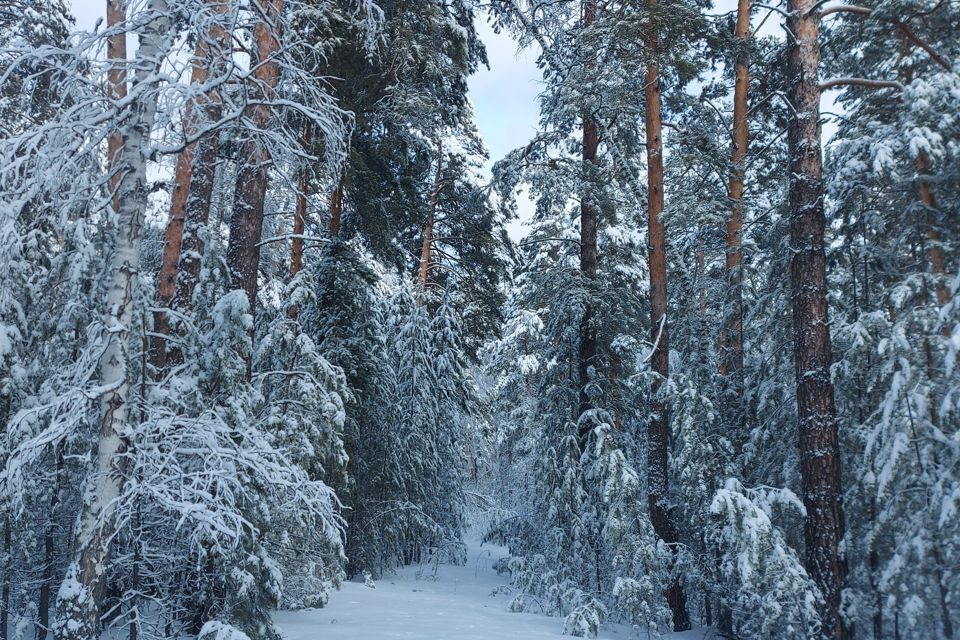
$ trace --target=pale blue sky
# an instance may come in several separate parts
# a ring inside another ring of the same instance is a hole
[[[487,145],[491,156],[484,168],[488,178],[493,164],[512,150],[527,143],[535,133],[539,115],[538,96],[541,90],[542,75],[535,63],[535,52],[528,50],[518,52],[514,40],[506,33],[495,33],[482,14],[477,26],[481,40],[486,44],[490,69],[484,68],[469,79],[469,96],[474,106],[477,126]],[[508,224],[508,232],[516,242],[527,234],[523,224],[532,218],[534,205],[524,193],[518,199],[518,219]]]

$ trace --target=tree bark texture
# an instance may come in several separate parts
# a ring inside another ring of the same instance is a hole
[[[807,571],[820,588],[824,599],[821,611],[822,637],[839,639],[847,636],[840,611],[841,594],[846,582],[846,565],[839,548],[844,534],[839,439],[831,375],[832,349],[828,315],[822,170],[818,75],[820,54],[818,38],[820,16],[814,0],[788,0],[788,101],[794,106],[788,132],[792,312],[795,347],[799,442],[803,500],[807,511],[805,530]]]
[[[49,617],[52,601],[52,585],[56,561],[57,546],[56,541],[56,517],[60,500],[62,482],[64,470],[64,447],[62,443],[56,450],[56,462],[55,481],[49,505],[48,520],[45,526],[44,541],[44,559],[38,601],[38,607],[35,640],[46,640],[50,627]]]
[[[164,235],[164,245],[157,285],[157,307],[169,307],[177,291],[177,282],[180,271],[185,228],[187,221],[188,201],[192,187],[192,180],[198,142],[190,142],[177,156],[175,165],[172,197],[168,220]],[[199,36],[195,48],[191,74],[191,85],[202,85],[210,79],[211,65],[209,57],[222,55],[228,43],[229,35],[219,22],[215,22],[208,27],[206,36]],[[220,117],[220,93],[215,89],[205,93],[200,101],[188,100],[184,108],[183,127],[184,137],[188,140],[196,136],[204,124],[217,121],[202,118]],[[167,358],[167,340],[159,335],[153,338],[151,348],[153,362],[156,367],[164,368]],[[169,319],[166,312],[158,311],[154,318],[154,333],[166,335],[170,332]],[[216,19],[227,12],[227,3],[220,0],[210,0],[209,4]],[[215,72],[219,69],[219,65],[212,65]]]
[[[139,266],[140,239],[148,195],[146,172],[149,136],[155,120],[160,67],[169,45],[170,15],[166,0],[152,0],[147,8],[149,19],[142,27],[135,80],[141,96],[129,111],[130,115],[119,127],[122,137],[116,173],[121,176],[118,186],[119,205],[114,247],[108,263],[107,314],[104,319],[106,346],[98,363],[101,390],[100,422],[91,501],[84,503],[80,514],[73,561],[58,595],[56,637],[65,640],[88,640],[98,638],[116,503],[123,490],[122,456],[128,444],[121,435],[129,416],[128,398],[130,383],[127,373],[129,330],[133,320],[133,294]]]
[[[343,202],[343,186],[340,182],[331,193],[330,202],[330,215],[329,232],[331,237],[335,237],[339,236],[341,225]]]
[[[581,321],[578,360],[578,378],[579,390],[578,419],[582,418],[583,414],[593,407],[587,388],[590,383],[590,367],[596,366],[598,354],[597,332],[594,326],[593,309],[588,295]],[[591,188],[586,182],[581,193],[580,216],[580,273],[587,286],[596,280],[598,268],[598,250],[597,241],[598,219],[597,210],[591,199]],[[586,165],[598,165],[599,129],[591,114],[585,112],[582,116],[582,158],[586,174]],[[585,0],[583,7],[583,27],[588,28],[596,21],[597,0]],[[581,420],[578,433],[581,449],[585,448],[593,426],[589,421]],[[592,56],[588,61],[588,66],[592,66],[594,62]]]
[[[126,72],[125,66],[127,57],[126,31],[122,29],[107,38],[107,58],[110,63],[107,77],[109,97],[116,103],[127,97]],[[118,189],[121,177],[119,166],[120,152],[122,144],[122,136],[119,128],[108,138],[108,149],[107,162],[110,175],[109,188],[113,194],[112,201],[114,211],[118,211],[120,206]],[[106,15],[108,29],[119,28],[125,21],[125,0],[107,0]]]
[[[442,173],[444,165],[444,155],[440,147],[438,157],[434,183],[430,193],[428,216],[424,226],[417,282],[420,286],[425,288],[428,283],[430,273],[436,213],[439,202],[439,197],[442,187]]]
[[[918,188],[921,203],[928,212],[925,216],[927,258],[929,262],[930,271],[935,277],[935,287],[936,299],[938,306],[944,306],[950,299],[950,292],[945,280],[947,271],[945,258],[940,244],[941,238],[932,215],[937,208],[936,198],[929,178],[930,168],[929,159],[925,153],[921,153],[918,157],[916,163],[919,183]]]
[[[299,178],[293,226],[293,237],[291,245],[291,274],[296,275],[303,268],[303,258],[305,243],[303,238],[308,200],[309,181],[310,173],[309,167],[305,166],[302,170]],[[312,126],[308,123],[303,130],[303,145],[308,150],[312,142]]]
[[[670,429],[667,406],[659,394],[662,384],[669,376],[669,330],[667,314],[667,279],[665,233],[660,216],[664,207],[664,181],[660,82],[659,65],[655,60],[647,64],[645,83],[645,113],[648,191],[648,254],[651,312],[650,316],[651,336],[654,347],[651,363],[656,378],[651,388],[652,400],[652,415],[648,425],[648,497],[651,522],[657,536],[676,552],[679,537],[668,506]],[[679,631],[691,629],[685,594],[679,582],[675,581],[667,589],[666,596],[672,613],[674,630]],[[659,45],[659,35],[654,24],[647,35],[645,44],[649,55],[656,55]],[[655,5],[656,0],[648,0],[649,7]]]
[[[271,160],[268,150],[258,142],[254,134],[250,134],[242,147],[240,155],[244,160],[236,179],[233,215],[230,220],[227,259],[231,270],[233,286],[244,290],[249,301],[251,313],[255,313],[264,209]],[[279,81],[280,69],[274,58],[280,46],[280,34],[274,32],[283,11],[283,0],[254,0],[253,4],[261,17],[254,29],[256,55],[254,76],[259,100],[270,101]],[[248,107],[249,121],[258,129],[265,129],[273,118],[270,105],[261,103]]]
[[[736,56],[733,123],[729,193],[731,208],[726,227],[726,244],[725,265],[727,284],[727,302],[721,334],[721,352],[720,373],[727,381],[727,393],[732,395],[730,401],[738,408],[737,414],[742,419],[740,408],[743,391],[743,352],[742,327],[743,305],[741,264],[745,177],[745,163],[749,137],[748,124],[748,102],[749,82],[750,0],[739,0],[735,33],[739,49]],[[739,433],[734,442],[740,443],[742,439]],[[736,428],[742,428],[742,424],[736,424]]]

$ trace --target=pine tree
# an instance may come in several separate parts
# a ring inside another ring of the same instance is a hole
[[[812,2],[789,2],[788,39],[788,98],[794,110],[788,134],[790,186],[791,301],[793,316],[800,458],[804,503],[807,513],[805,528],[807,569],[821,590],[826,605],[821,614],[824,637],[845,638],[845,625],[840,612],[841,594],[846,582],[846,565],[840,546],[844,534],[839,439],[830,368],[832,364],[831,337],[829,331],[826,269],[820,123],[820,88],[818,84],[820,51],[818,36],[820,17]]]

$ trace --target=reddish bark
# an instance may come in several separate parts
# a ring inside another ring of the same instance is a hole
[[[937,304],[943,307],[950,299],[950,292],[945,280],[947,271],[945,258],[940,244],[941,240],[939,232],[933,224],[932,216],[928,213],[925,217],[926,234],[926,249],[930,270],[936,279],[935,288]],[[928,157],[924,152],[918,156],[916,163],[919,180],[919,193],[920,201],[929,212],[937,209],[937,202],[929,179],[930,165]]]
[[[238,172],[235,187],[234,209],[230,222],[230,231],[227,258],[231,271],[233,286],[244,290],[249,301],[251,314],[255,314],[265,198],[269,182],[268,172],[271,161],[269,153],[251,134],[242,146],[239,156],[245,160]],[[254,28],[256,55],[254,75],[260,100],[266,101],[272,98],[280,76],[279,65],[272,59],[279,49],[279,34],[274,29],[283,10],[283,0],[256,0],[252,2],[262,18]],[[266,129],[272,117],[271,106],[262,103],[247,107],[249,120],[256,129]]]
[[[309,167],[303,167],[299,178],[293,226],[293,236],[291,247],[291,274],[296,275],[302,268],[305,243],[303,237],[305,226],[310,172]],[[307,123],[303,135],[303,145],[308,150],[312,142],[312,127]]]
[[[436,213],[439,202],[439,197],[442,187],[442,172],[444,164],[444,158],[441,147],[439,152],[434,182],[430,195],[430,205],[427,219],[424,226],[420,260],[417,280],[420,286],[426,288],[430,271]]]
[[[832,349],[828,314],[820,122],[820,89],[817,83],[820,54],[818,36],[820,18],[815,0],[788,0],[788,50],[787,79],[789,86],[788,99],[794,109],[788,131],[790,228],[792,309],[795,349],[800,460],[803,499],[807,513],[805,528],[807,571],[820,588],[824,598],[821,614],[823,638],[846,638],[847,631],[840,612],[841,594],[846,582],[846,563],[839,548],[844,532],[839,441],[831,376]]]
[[[180,268],[181,274],[177,283],[177,297],[186,308],[190,305],[194,289],[199,277],[204,246],[199,231],[208,223],[211,206],[219,144],[219,136],[211,135],[200,139],[197,143],[194,156],[190,191],[186,206],[187,214],[186,224],[181,244]],[[221,117],[222,105],[218,97],[207,106],[208,120],[215,121]]]
[[[337,185],[331,194],[330,205],[330,216],[329,232],[332,237],[337,237],[340,232],[342,212],[343,202],[343,190],[342,183]]]
[[[596,330],[593,324],[593,311],[588,294],[580,328],[580,338],[578,358],[578,373],[579,395],[578,418],[593,407],[587,389],[590,379],[589,368],[596,365],[598,353],[598,344]],[[590,187],[585,187],[581,194],[580,217],[580,275],[591,282],[596,279],[598,268],[598,251],[597,240],[598,218],[596,209],[591,200]],[[588,112],[582,115],[582,159],[585,164],[597,165],[598,161],[599,132],[597,124]],[[583,27],[588,28],[596,21],[597,0],[585,0],[583,7]],[[593,426],[587,420],[580,423],[578,434],[582,449],[585,445]],[[587,65],[592,66],[594,62],[592,56]]]
[[[748,98],[749,84],[748,49],[750,34],[750,0],[739,0],[735,33],[740,49],[736,55],[733,124],[733,134],[731,148],[731,171],[729,180],[730,214],[726,227],[726,248],[725,265],[728,288],[727,308],[721,333],[721,353],[720,372],[725,378],[729,377],[733,384],[730,388],[738,407],[743,394],[742,287],[742,275],[741,271],[745,161],[749,137],[748,126]]]
[[[679,537],[668,506],[670,428],[667,407],[658,394],[662,384],[669,376],[669,330],[667,314],[667,276],[664,226],[660,218],[664,205],[664,183],[660,79],[659,64],[654,61],[647,64],[645,83],[645,116],[647,155],[648,199],[648,260],[650,276],[651,336],[654,346],[651,363],[656,378],[651,389],[653,414],[648,425],[648,498],[651,522],[657,536],[676,552]],[[666,594],[673,618],[674,630],[681,631],[691,629],[684,590],[677,580],[667,588]],[[659,35],[654,24],[648,32],[645,43],[647,51],[655,55],[659,46]],[[648,5],[653,6],[657,0],[648,0]]]
[[[310,171],[309,166],[304,166],[301,171],[298,182],[292,234],[291,251],[291,277],[296,276],[302,269],[305,244],[304,238],[306,214],[308,203],[308,195]],[[309,150],[312,140],[312,128],[308,123],[304,130],[302,140],[304,148]],[[299,306],[291,303],[287,310],[287,316],[295,321],[299,316]]]
[[[177,291],[177,282],[181,267],[182,248],[188,208],[187,204],[192,188],[192,178],[197,142],[191,142],[178,154],[175,166],[173,188],[169,217],[164,236],[164,246],[157,286],[157,302],[159,307],[169,307]],[[210,76],[209,60],[211,53],[211,42],[219,50],[227,44],[228,35],[220,24],[215,23],[208,28],[206,37],[199,37],[195,48],[191,76],[191,84],[198,85],[207,82]],[[186,103],[183,116],[183,127],[185,139],[195,137],[202,122],[196,112],[198,107],[204,107],[206,116],[220,117],[220,98],[218,92],[210,91],[203,98],[203,105],[191,100]],[[151,347],[153,364],[161,369],[167,362],[167,339],[159,335],[153,338]],[[166,335],[170,332],[169,320],[166,312],[160,311],[154,315],[154,333]],[[210,0],[210,5],[216,17],[226,14],[227,3],[217,0]]]

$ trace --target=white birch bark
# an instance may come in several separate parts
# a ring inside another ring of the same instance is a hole
[[[120,127],[122,145],[117,170],[120,176],[114,250],[109,262],[106,316],[104,322],[108,345],[99,362],[101,401],[99,438],[93,486],[81,512],[72,561],[58,595],[55,637],[64,640],[91,640],[99,638],[100,619],[116,504],[123,487],[121,460],[127,444],[123,435],[128,419],[128,396],[130,384],[126,367],[130,344],[129,330],[133,314],[133,291],[139,266],[140,238],[147,201],[146,168],[150,143],[150,133],[156,117],[160,67],[171,44],[171,22],[166,0],[151,0],[147,8],[149,20],[144,21],[130,89],[132,104]]]

